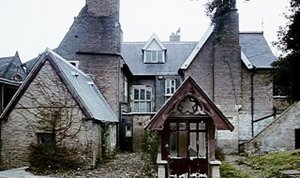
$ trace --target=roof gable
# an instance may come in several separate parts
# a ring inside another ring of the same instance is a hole
[[[215,27],[213,26],[215,25],[211,25],[202,37],[195,47],[189,55],[185,61],[180,68],[181,69],[187,69],[194,59],[199,52],[202,48],[213,32]]]
[[[272,68],[271,64],[275,61],[276,61],[276,58],[272,52],[263,34],[263,32],[240,32],[239,35],[239,41],[241,48],[242,55],[242,59],[248,69],[252,67],[264,69],[268,69]],[[252,65],[248,66],[249,63],[245,62],[245,60],[243,60],[243,56],[248,60],[251,64]]]
[[[153,34],[143,47],[142,50],[152,50],[160,48],[161,50],[165,50],[167,49],[163,44],[158,38],[155,34]]]
[[[242,32],[240,33],[239,34],[239,43],[241,47],[241,59],[247,68],[247,69],[260,68],[265,69],[272,68],[271,63],[275,61],[277,59],[276,58],[272,52],[265,39],[262,32]],[[202,37],[198,43],[187,58],[186,58],[184,62],[180,68],[182,70],[186,70],[191,64],[195,58],[197,54],[198,54],[214,31],[214,25],[211,25],[206,32]]]
[[[133,76],[144,76],[167,75],[178,75],[178,70],[187,57],[191,52],[197,43],[193,41],[189,42],[182,42],[184,41],[176,42],[172,42],[166,41],[168,42],[162,42],[167,49],[168,53],[165,57],[165,61],[164,65],[158,65],[155,63],[149,63],[145,64],[143,58],[143,54],[141,50],[146,43],[147,42],[122,42],[122,55],[126,63],[132,72]]]
[[[11,101],[2,114],[0,118],[6,118],[7,116],[18,102],[19,100],[35,77],[47,61],[49,62],[53,69],[67,88],[69,92],[75,100],[87,118],[96,120],[104,122],[119,122],[116,116],[102,95],[96,87],[91,79],[85,74],[70,64],[65,60],[54,52],[50,50],[46,50],[40,57],[31,71],[28,76],[22,84]]]
[[[13,76],[17,74],[18,75],[22,78],[20,79],[23,80],[24,79],[26,75],[24,70],[22,66],[22,63],[19,57],[18,52],[16,52],[14,56],[8,57],[0,58],[0,77],[3,78],[10,80],[12,80]]]
[[[199,115],[203,115],[201,114],[207,115],[212,118],[213,122],[218,130],[233,130],[234,128],[233,126],[211,100],[191,77],[188,77],[177,90],[173,95],[162,107],[153,117],[149,123],[146,127],[147,129],[156,130],[163,130],[165,121],[175,113],[175,109],[178,107],[181,102],[185,102],[186,98],[192,98],[197,103],[199,108],[196,109]]]

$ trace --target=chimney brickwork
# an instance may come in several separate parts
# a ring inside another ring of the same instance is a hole
[[[119,0],[86,0],[86,2],[88,9],[89,14],[97,17],[104,16],[104,17],[111,16],[115,16],[115,15],[119,16],[119,9],[120,3],[119,5]]]

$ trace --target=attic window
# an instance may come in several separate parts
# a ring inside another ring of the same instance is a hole
[[[144,62],[147,63],[164,63],[165,61],[165,54],[163,50],[145,50],[144,53]]]
[[[14,81],[18,82],[22,81],[22,77],[18,74],[14,74],[11,79]]]

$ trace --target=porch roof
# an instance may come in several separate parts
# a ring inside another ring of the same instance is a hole
[[[193,97],[199,103],[203,106],[203,111],[210,117],[211,117],[216,128],[216,129],[221,130],[228,130],[233,131],[234,127],[224,115],[217,107],[213,102],[204,92],[199,86],[192,78],[193,77],[188,77],[177,90],[173,95],[161,108],[153,117],[150,122],[146,125],[145,129],[156,130],[163,130],[164,128],[164,124],[168,117],[171,117],[176,106],[187,97]]]

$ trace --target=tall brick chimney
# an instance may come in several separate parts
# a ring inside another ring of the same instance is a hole
[[[87,4],[89,14],[97,17],[100,16],[105,16],[103,17],[111,16],[115,16],[115,15],[119,16],[119,7],[120,5],[119,0],[86,0],[86,6]]]

